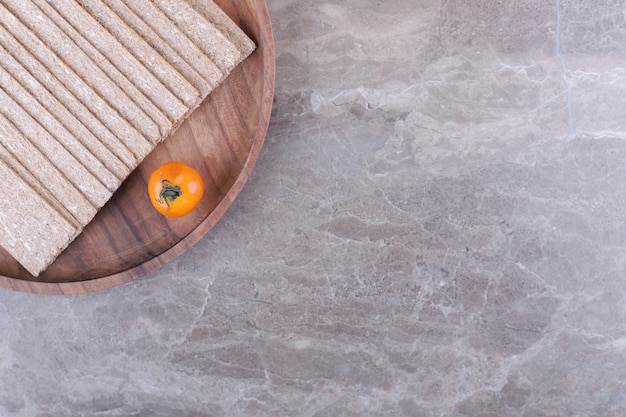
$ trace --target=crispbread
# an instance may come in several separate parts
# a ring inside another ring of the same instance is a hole
[[[17,160],[54,196],[79,223],[86,224],[93,218],[97,211],[96,207],[73,185],[63,175],[38,149],[34,147],[14,125],[0,111],[0,144]]]
[[[29,144],[43,154],[62,174],[71,183],[97,208],[102,207],[110,197],[111,193],[98,178],[94,177],[85,167],[43,128],[17,103],[0,88],[0,113],[4,114],[11,121],[28,140]]]
[[[52,115],[26,90],[0,65],[0,88],[9,95],[23,109],[46,130],[47,134],[51,135],[60,146],[50,147],[48,152],[58,152],[62,148],[70,154],[89,171],[92,175],[100,180],[104,186],[111,191],[115,191],[121,183],[121,179],[117,177],[77,139]]]
[[[216,67],[221,71],[222,78],[226,75],[218,65],[208,57],[198,45],[190,41],[186,34],[170,21],[168,17],[149,0],[138,0],[125,3],[130,8],[165,42],[169,45],[186,60],[191,63],[198,62],[198,66],[194,65],[195,70],[201,71],[202,64]]]
[[[102,142],[84,125],[60,103],[58,99],[54,96],[0,45],[0,64],[34,97],[64,126],[96,157],[115,175],[120,179],[124,179],[130,172],[132,165],[127,165],[121,160]]]
[[[188,80],[205,96],[217,85],[224,75],[219,68],[194,46],[187,45],[181,41],[184,37],[175,38],[177,44],[171,44],[166,41],[167,37],[163,38],[147,23],[128,7],[124,0],[101,0],[136,32],[142,36],[154,49]]]
[[[0,4],[0,179],[20,187],[19,196],[27,218],[40,221],[60,232],[48,240],[37,227],[29,228],[25,222],[9,220],[19,212],[3,202],[0,224],[0,243],[35,277],[80,233],[112,195],[119,185],[156,145],[169,136],[202,101],[254,48],[252,41],[212,4],[204,4],[199,0],[189,3],[185,0],[135,0],[128,3],[122,0],[2,0]]]
[[[231,41],[218,30],[215,27],[211,22],[207,20],[194,9],[186,1],[166,0],[152,0],[153,3],[194,43],[218,66],[223,73],[228,74],[241,58],[241,53]]]
[[[66,220],[74,227],[78,229],[82,227],[82,226],[69,212],[66,207],[62,205],[52,193],[36,178],[32,174],[23,164],[0,143],[0,160],[6,164],[9,167],[40,196],[49,204]]]
[[[255,50],[255,43],[239,28],[215,2],[210,0],[187,0],[190,5],[208,21],[214,25],[240,52],[242,57],[246,57]]]
[[[80,4],[105,28],[112,34],[119,43],[120,48],[126,53],[130,53],[145,66],[147,70],[175,95],[186,106],[195,106],[199,97],[199,91],[183,76],[174,68],[137,33],[122,19],[100,0],[80,0]],[[128,50],[124,50],[124,45]]]
[[[70,68],[66,65],[37,37],[0,3],[0,42],[26,69],[52,92],[73,114],[89,127],[120,157],[128,157],[123,148],[117,147],[115,142],[126,140],[127,147],[133,154],[135,158],[126,160],[135,165],[145,157],[152,149],[152,144],[110,105],[105,101]]]
[[[32,0],[75,44],[79,49],[93,61],[110,79],[113,82],[139,107],[143,110],[148,117],[157,125],[159,130],[162,134],[171,130],[172,123],[169,117],[149,98],[125,75],[120,70],[120,68],[128,73],[132,69],[122,63],[115,66],[113,61],[93,45],[91,41],[83,36],[75,27],[78,27],[85,31],[85,24],[82,22],[78,23],[68,19],[59,13],[55,8],[51,6],[47,0]],[[86,30],[93,30],[91,27]],[[76,14],[70,14],[71,17]]]
[[[51,3],[56,10],[60,14],[78,30],[82,36],[105,56],[133,85],[147,97],[171,120],[177,120],[184,116],[189,108],[174,94],[125,47],[82,7],[73,0],[56,0]],[[197,91],[184,80],[178,91],[187,101],[196,101],[198,97]],[[89,58],[94,59],[92,52],[86,54]],[[164,71],[159,66],[158,71]]]
[[[39,44],[29,42],[24,45],[39,57],[45,59],[44,64],[51,68],[59,65],[59,60],[70,67],[82,84],[87,84],[95,94],[103,99],[114,108],[152,143],[158,143],[162,135],[157,126],[110,78],[86,55],[80,50],[70,38],[66,35],[30,0],[5,0],[4,3],[27,28],[42,39],[46,40],[46,51],[42,50]],[[20,33],[16,30],[11,32],[17,37]]]
[[[16,173],[0,160],[0,176],[9,188],[11,193],[11,198],[0,198],[0,245],[32,274],[36,275],[51,264],[57,256],[78,234],[78,230],[74,227],[61,216]]]

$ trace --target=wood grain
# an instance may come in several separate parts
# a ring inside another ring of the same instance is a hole
[[[22,268],[10,255],[0,248],[0,287],[18,291],[45,294],[73,294],[103,290],[128,282],[156,269],[179,256],[206,234],[224,214],[240,192],[256,162],[265,138],[269,121],[274,91],[274,46],[270,20],[264,0],[216,0],[217,4],[236,22],[257,45],[255,52],[237,67],[229,76],[177,130],[154,150],[126,180],[110,200],[78,237],[56,260],[48,269],[35,278]],[[146,190],[146,184],[150,173],[162,163],[170,160],[182,161],[196,168],[205,180],[205,195],[194,213],[179,219],[167,219],[152,209]]]

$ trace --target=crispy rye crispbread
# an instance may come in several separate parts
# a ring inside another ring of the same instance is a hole
[[[0,244],[10,253],[17,253],[20,257],[20,261],[31,270],[36,271],[45,269],[55,258],[57,253],[63,250],[77,234],[78,230],[62,217],[58,213],[48,202],[33,190],[19,175],[0,160],[0,177],[11,186],[11,198],[0,198],[0,229],[4,233],[0,233]],[[28,201],[29,203],[22,206],[15,205],[15,201]]]
[[[0,174],[0,179],[15,184],[21,207],[3,203],[0,221],[0,245],[35,276],[48,267],[92,219],[130,172],[137,167],[152,149],[169,135],[235,67],[254,50],[254,43],[210,0],[6,0],[0,0]]]

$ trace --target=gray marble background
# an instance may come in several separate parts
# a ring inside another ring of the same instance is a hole
[[[0,290],[0,416],[210,416],[337,417],[341,416],[488,417],[625,416],[626,406],[626,4],[621,0],[494,1],[490,0],[268,0],[277,50],[276,92],[271,125],[257,166],[239,198],[215,228],[185,255],[158,271],[126,285],[94,294],[46,297]]]

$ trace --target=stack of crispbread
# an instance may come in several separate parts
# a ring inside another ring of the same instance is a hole
[[[5,191],[0,201],[0,244],[35,277],[45,270],[93,218],[126,178],[156,146],[170,134],[233,69],[254,50],[255,45],[216,4],[208,0],[0,0],[0,177]]]

